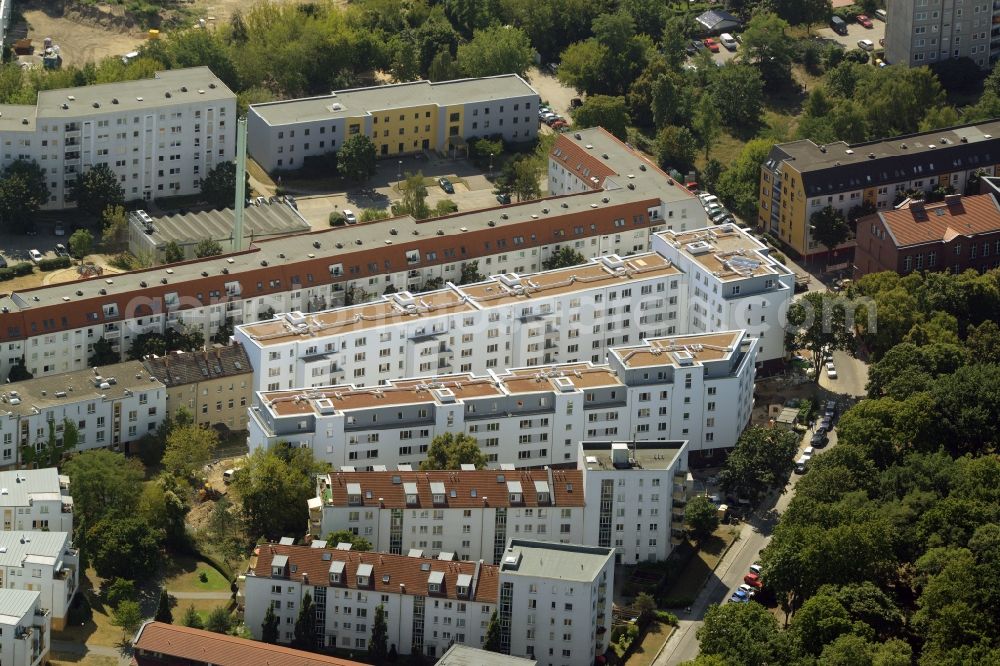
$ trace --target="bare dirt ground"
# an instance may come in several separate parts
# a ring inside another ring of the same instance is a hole
[[[542,72],[536,67],[532,67],[527,73],[528,82],[539,94],[542,100],[547,103],[556,113],[568,117],[570,102],[573,98],[579,96],[575,90],[565,86],[553,75],[548,72]]]
[[[40,51],[45,37],[52,37],[53,43],[60,46],[64,65],[75,65],[80,66],[90,61],[96,62],[108,56],[124,54],[134,50],[144,41],[145,33],[139,29],[123,32],[121,28],[96,26],[68,17],[64,17],[58,10],[48,9],[40,9],[36,6],[30,9],[24,8],[23,14],[28,24],[28,36],[36,47],[36,53]]]

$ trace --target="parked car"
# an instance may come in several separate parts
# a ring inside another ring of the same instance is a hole
[[[749,593],[741,587],[734,590],[732,596],[740,601],[748,601],[750,597]]]
[[[830,25],[833,31],[841,35],[848,35],[848,30],[847,23],[843,19],[838,16],[832,16],[830,20]]]
[[[825,403],[825,411],[826,415],[832,418],[836,416],[837,405],[836,401],[830,400]]]
[[[31,261],[37,263],[43,259],[43,254],[36,249],[29,250],[29,254]]]
[[[450,180],[446,178],[439,178],[438,183],[442,190],[450,194],[454,194],[455,190]]]
[[[811,436],[810,441],[810,446],[814,448],[823,448],[827,445],[829,440],[828,436],[825,432],[817,431]]]
[[[736,51],[738,47],[738,44],[736,40],[731,34],[727,33],[722,33],[720,36],[720,41],[722,45],[726,48],[731,51]]]
[[[55,253],[59,256],[68,256],[68,252],[65,246],[61,243],[57,243],[55,246]]]
[[[562,119],[558,119],[551,123],[550,127],[554,130],[559,130],[568,127],[568,123]]]
[[[795,465],[794,471],[798,474],[802,474],[806,473],[809,460],[806,456],[802,456],[796,460]]]
[[[726,217],[730,216],[730,212],[723,208],[718,210],[717,210],[710,214],[709,218],[713,223],[718,224]]]
[[[696,50],[702,50],[708,47],[706,45],[703,41],[698,40],[694,40],[690,43],[695,47]]]
[[[8,267],[8,263],[4,257],[0,256],[0,268],[4,268]]]
[[[718,197],[707,192],[705,192],[698,195],[704,207],[713,203],[718,203],[719,201]]]
[[[762,572],[762,567],[759,563],[755,563],[749,566],[749,571],[752,573],[760,576]]]
[[[820,420],[819,429],[824,432],[828,432],[832,430],[832,421],[828,417],[824,417]]]
[[[885,9],[877,9],[875,12],[875,18],[876,18],[884,22],[888,21],[887,20],[887,13]]]
[[[511,203],[511,198],[509,194],[497,194],[496,199],[501,205],[506,205]]]
[[[691,55],[695,55],[699,49],[695,46],[695,42],[689,42],[685,47],[685,53],[690,56]]]
[[[867,15],[863,14],[856,15],[857,22],[864,27],[869,29],[873,28],[873,23],[871,19]]]
[[[756,590],[752,587],[744,583],[739,586],[738,589],[746,592],[747,596],[752,599],[756,594]]]
[[[346,223],[352,225],[357,224],[358,220],[357,216],[352,210],[348,209],[344,209],[343,213]]]
[[[874,44],[872,40],[866,39],[862,39],[857,42],[858,47],[865,51],[870,52],[874,50]]]
[[[749,573],[744,576],[743,582],[758,590],[762,588],[763,584],[759,574],[753,573]]]
[[[703,40],[704,46],[710,51],[717,54],[720,50],[719,44],[714,39],[709,37]]]
[[[54,236],[65,236],[66,232],[64,224],[61,222],[57,222],[54,227]]]
[[[838,375],[837,376],[837,371],[833,362],[831,361],[826,363],[826,373],[829,379],[837,379]]]

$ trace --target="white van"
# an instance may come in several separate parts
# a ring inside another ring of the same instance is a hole
[[[883,22],[887,22],[887,13],[885,9],[877,9],[875,12],[875,17]]]
[[[803,458],[810,459],[813,455],[814,451],[814,447],[810,446],[809,446],[804,449],[802,456]]]
[[[737,41],[731,34],[727,33],[722,33],[720,36],[720,41],[724,47],[731,51],[736,51],[738,47]]]
[[[795,467],[795,472],[798,474],[804,474],[806,471],[808,460],[805,456],[801,456],[796,462]]]
[[[344,209],[343,213],[345,220],[347,224],[352,225],[357,224],[358,220],[357,217],[353,211],[348,209]]]
[[[234,474],[236,470],[234,469],[228,469],[223,472],[223,482],[227,485],[231,483]]]

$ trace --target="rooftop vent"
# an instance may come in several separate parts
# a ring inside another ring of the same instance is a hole
[[[314,241],[313,246],[314,248],[318,249],[321,247],[321,243],[318,241]]]
[[[182,86],[180,89],[181,92],[188,92],[188,90],[186,86]]]
[[[171,98],[172,96],[170,92],[168,91],[165,92],[165,97],[167,98]]]
[[[210,89],[214,89],[216,88],[216,84],[213,82],[214,83],[210,83],[209,86]]]
[[[261,266],[264,267],[268,266],[268,262],[266,260],[262,260],[260,263]]]
[[[96,101],[92,103],[93,108],[100,108],[100,103]]]
[[[112,98],[111,103],[114,105],[120,104],[118,98]]]

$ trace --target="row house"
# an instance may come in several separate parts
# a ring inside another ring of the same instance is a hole
[[[62,630],[65,626],[70,606],[78,589],[80,560],[78,551],[71,547],[70,535],[65,532],[43,531],[0,532],[0,588],[31,591],[39,593],[41,607],[50,611],[52,630]]]
[[[51,613],[41,605],[41,595],[39,591],[15,589],[1,589],[0,594],[0,662],[6,666],[37,666],[48,663],[48,657],[51,644]]]

